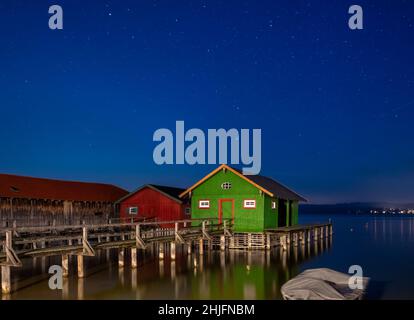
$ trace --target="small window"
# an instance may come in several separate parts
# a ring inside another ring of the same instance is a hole
[[[251,208],[256,208],[256,200],[244,200],[243,207],[246,208],[250,209]]]
[[[190,216],[191,214],[191,209],[192,208],[188,207],[186,208],[185,209],[185,215]]]
[[[138,207],[129,207],[129,214],[132,215],[137,215],[138,213]]]
[[[210,201],[208,200],[199,200],[199,208],[205,209],[210,208]]]
[[[231,189],[232,185],[230,182],[225,182],[221,184],[221,188],[224,190],[226,190]]]
[[[271,203],[271,207],[272,209],[276,209],[277,208],[276,201],[272,201]]]
[[[16,193],[20,192],[19,188],[12,186],[11,185],[10,189],[12,192],[16,192]]]

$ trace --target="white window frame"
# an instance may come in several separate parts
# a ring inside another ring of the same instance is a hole
[[[204,200],[199,200],[198,203],[198,208],[201,209],[209,209],[210,207],[210,200],[202,199]]]
[[[272,201],[271,204],[271,209],[277,209],[277,205],[276,201]]]
[[[138,206],[133,206],[135,207],[129,207],[128,210],[129,215],[137,215],[138,213]],[[136,212],[133,212],[134,211]]]
[[[256,207],[256,200],[254,199],[247,199],[243,200],[243,208],[248,209],[255,209]]]

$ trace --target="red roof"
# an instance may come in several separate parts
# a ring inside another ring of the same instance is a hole
[[[101,201],[114,202],[129,193],[125,190],[113,185],[97,183],[76,182],[19,176],[4,174],[0,174],[0,197],[13,198],[47,199],[52,200],[88,201]]]

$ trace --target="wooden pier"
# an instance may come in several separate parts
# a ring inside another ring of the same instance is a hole
[[[218,249],[222,251],[229,249],[238,249],[245,250],[260,249],[269,250],[273,247],[280,246],[284,251],[291,245],[296,246],[307,242],[316,241],[332,235],[332,223],[307,225],[300,225],[266,230],[260,233],[244,233],[232,232],[231,220],[225,220],[218,224],[218,219],[189,219],[174,221],[138,221],[97,224],[57,225],[22,227],[0,228],[0,244],[2,248],[0,255],[2,293],[7,294],[11,292],[11,268],[17,268],[22,266],[21,259],[28,257],[61,256],[63,276],[67,277],[69,273],[69,255],[77,256],[77,274],[79,278],[85,278],[84,256],[95,256],[97,250],[116,248],[118,252],[118,261],[119,267],[123,267],[125,263],[125,250],[130,250],[131,268],[138,268],[138,257],[137,250],[155,249],[160,260],[164,259],[167,251],[172,262],[176,259],[177,246],[181,246],[182,251],[190,255],[195,248],[199,255],[203,255],[205,250]],[[165,250],[165,246],[169,246],[169,250]],[[167,226],[172,226],[167,228],[161,226]]]

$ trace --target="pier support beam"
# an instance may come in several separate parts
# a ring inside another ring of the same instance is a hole
[[[119,267],[124,267],[125,261],[125,249],[123,248],[119,248],[118,257],[118,263]]]
[[[204,247],[204,240],[205,239],[201,238],[199,240],[199,254],[202,255],[203,255],[204,251],[203,253]]]
[[[317,241],[318,239],[318,228],[314,228],[313,233],[313,237],[314,241]]]
[[[265,248],[266,250],[270,250],[271,249],[271,245],[270,234],[266,234],[265,237],[266,235],[266,241]]]
[[[159,260],[163,260],[164,258],[164,243],[160,243],[159,246]]]
[[[84,256],[82,255],[77,255],[77,266],[78,276],[79,278],[83,278],[85,277],[84,262]]]
[[[69,255],[65,254],[63,254],[62,257],[62,276],[64,277],[68,277],[69,275]]]
[[[1,283],[2,293],[5,294],[9,294],[11,291],[11,273],[10,266],[8,265],[3,265],[5,266],[1,266]],[[12,242],[13,232],[11,231],[7,231],[6,234],[6,240],[4,245],[9,248],[12,248]],[[6,261],[10,261],[8,257]],[[5,251],[6,253],[6,249],[5,247]]]
[[[2,293],[5,294],[9,294],[11,291],[11,279],[10,266],[2,266],[1,269],[1,281]]]
[[[175,260],[176,258],[176,244],[174,241],[170,243],[170,252],[171,260]]]
[[[221,251],[225,251],[225,237],[226,236],[222,235],[220,237],[220,249]]]
[[[287,249],[287,235],[284,235],[280,237],[280,243],[283,250],[286,251]]]
[[[137,252],[137,248],[131,248],[131,267],[133,268],[137,268],[138,266]]]
[[[191,255],[192,251],[192,241],[189,241],[187,245],[187,254],[190,255]]]

